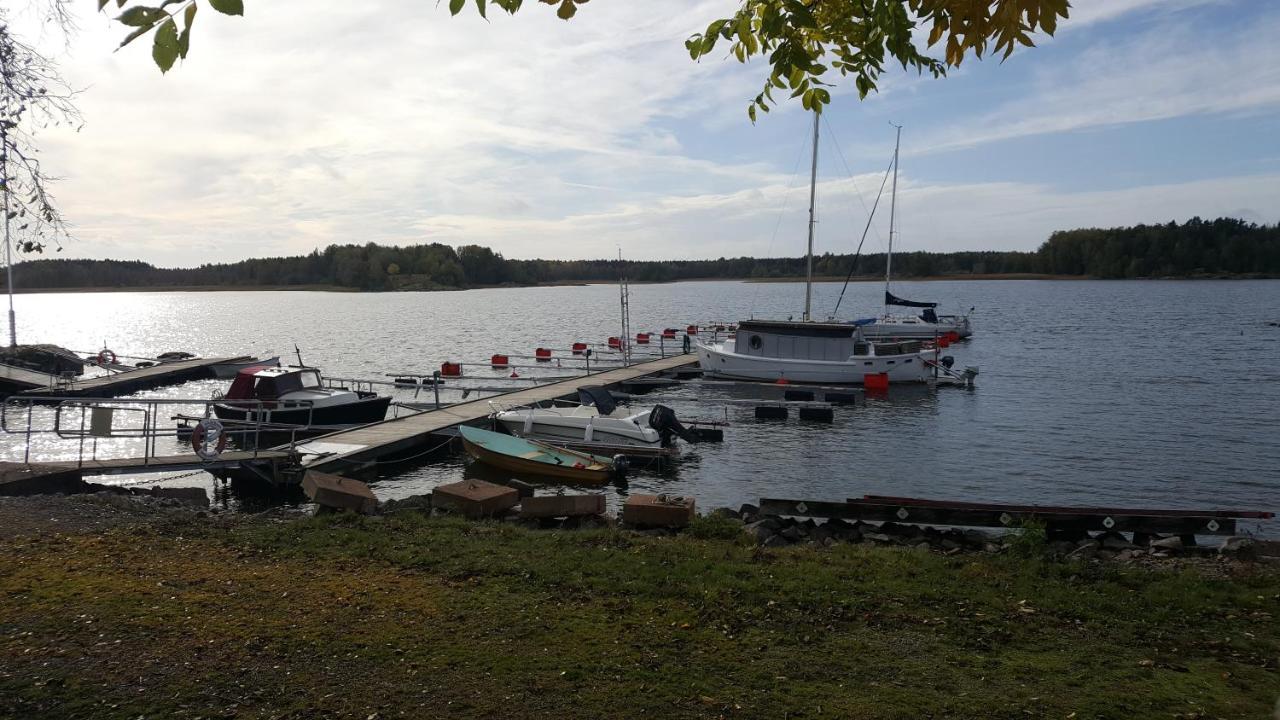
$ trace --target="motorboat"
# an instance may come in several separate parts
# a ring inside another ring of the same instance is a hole
[[[773,320],[742,320],[731,338],[720,340],[697,340],[695,350],[704,377],[784,382],[865,385],[887,383],[929,382],[936,374],[930,363],[933,352],[924,352],[919,341],[879,342],[867,339],[860,324],[837,321],[817,322],[812,320],[813,247],[816,218],[816,184],[819,124],[819,115],[814,112],[813,139],[813,159],[811,175],[806,285],[804,312],[801,322]]]
[[[283,366],[275,367],[259,365],[239,370],[229,390],[213,406],[215,414],[223,420],[272,426],[264,429],[283,429],[289,427],[313,427],[330,428],[374,423],[384,419],[391,400],[390,396],[380,396],[372,392],[325,386],[319,369],[306,366]]]
[[[460,425],[459,429],[466,451],[477,460],[514,473],[553,477],[574,482],[600,484],[606,483],[615,472],[615,462],[609,458],[552,446],[542,442],[512,436],[465,425]]]
[[[858,325],[842,322],[803,322],[756,320],[740,321],[735,337],[715,342],[698,342],[696,352],[704,377],[779,382],[863,385],[869,375],[895,383],[927,382],[935,376],[931,363],[935,352],[923,350],[920,341],[874,342],[864,338]]]
[[[606,388],[599,386],[584,386],[579,388],[579,403],[568,406],[509,409],[490,402],[494,410],[493,419],[514,436],[558,442],[593,444],[615,448],[655,448],[672,446],[676,437],[695,443],[698,438],[683,426],[669,407],[659,405],[642,412],[630,412],[618,405],[616,400]]]

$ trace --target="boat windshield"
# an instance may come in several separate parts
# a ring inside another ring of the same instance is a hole
[[[321,383],[319,373],[313,370],[309,370],[300,373],[300,380],[302,388],[321,388]]]

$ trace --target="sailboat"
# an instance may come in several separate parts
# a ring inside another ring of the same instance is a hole
[[[884,302],[885,312],[878,317],[855,321],[862,327],[864,338],[929,339],[951,336],[953,340],[972,336],[972,327],[969,314],[938,315],[936,311],[938,303],[907,300],[894,295],[890,288],[896,209],[896,196],[901,126],[897,126],[897,133],[893,163],[893,184],[891,197],[888,251],[886,259]],[[922,310],[921,315],[891,314],[890,307],[901,307],[918,308]]]
[[[805,304],[802,321],[743,320],[739,322],[735,337],[717,342],[697,342],[695,352],[705,377],[803,383],[846,384],[856,385],[885,382],[906,383],[927,383],[933,376],[930,353],[922,352],[920,341],[874,342],[865,337],[861,325],[838,321],[818,322],[812,320],[813,246],[816,219],[815,208],[820,116],[815,111],[814,116],[809,215]]]

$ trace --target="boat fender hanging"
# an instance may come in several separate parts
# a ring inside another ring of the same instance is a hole
[[[104,347],[97,355],[97,361],[99,365],[110,364],[115,364],[117,361],[117,355],[111,350]]]
[[[532,412],[526,412],[523,427],[523,433],[527,435],[531,433],[533,428],[534,420]]]
[[[584,434],[584,442],[593,442],[594,429],[592,421],[589,420],[585,427]]]
[[[217,458],[225,449],[227,442],[227,436],[223,424],[215,418],[204,418],[196,425],[191,434],[191,443],[194,451],[202,459],[208,461]]]

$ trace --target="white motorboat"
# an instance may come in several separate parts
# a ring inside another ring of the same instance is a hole
[[[508,409],[491,402],[495,411],[492,417],[510,433],[519,437],[540,439],[552,442],[583,443],[605,446],[653,448],[668,446],[679,436],[693,443],[697,439],[683,427],[669,408],[659,404],[649,410],[633,413],[621,408],[607,390],[598,386],[579,387],[580,404],[559,407]]]
[[[705,377],[806,383],[851,384],[926,382],[934,377],[934,369],[928,364],[934,354],[922,352],[920,342],[873,342],[867,339],[858,324],[846,322],[813,322],[811,312],[819,116],[815,112],[813,132],[813,159],[811,175],[805,307],[802,321],[745,320],[738,323],[736,335],[730,339],[708,342],[698,339],[695,351]]]

